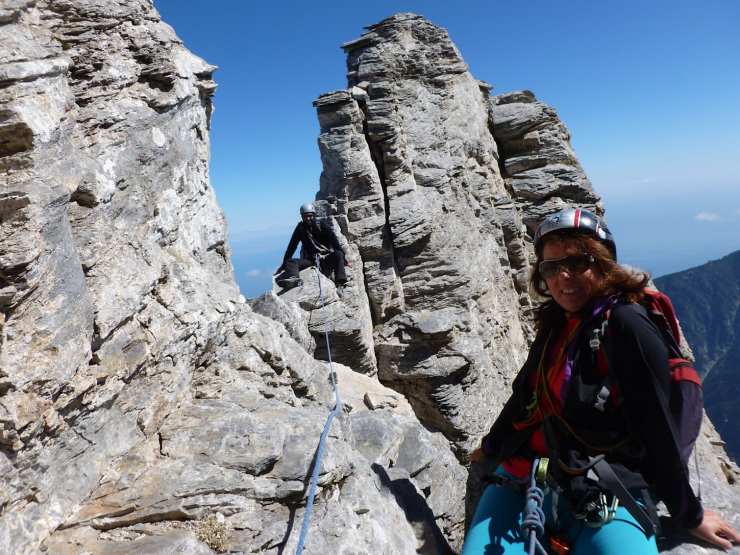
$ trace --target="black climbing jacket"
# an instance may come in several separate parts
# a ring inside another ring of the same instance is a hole
[[[313,261],[317,253],[321,256],[325,255],[333,251],[343,251],[343,250],[333,230],[331,225],[324,221],[318,220],[314,226],[308,226],[302,221],[298,223],[291,237],[290,241],[283,258],[283,262],[289,260],[293,255],[300,242],[301,245],[301,258]]]
[[[669,408],[671,380],[668,365],[668,352],[660,331],[655,326],[642,306],[624,302],[612,308],[605,340],[609,379],[619,395],[605,404],[596,402],[605,379],[596,369],[595,354],[589,346],[588,333],[581,334],[578,339],[572,377],[565,397],[561,420],[551,418],[555,429],[548,440],[558,445],[548,447],[559,453],[561,459],[603,455],[624,485],[631,490],[652,489],[665,504],[675,522],[686,529],[699,526],[704,512],[690,485],[687,466],[682,462],[678,437]],[[531,398],[529,375],[537,371],[542,352],[546,346],[549,330],[542,330],[537,336],[530,350],[528,358],[514,382],[512,395],[482,443],[483,452],[498,463],[513,456],[532,457],[527,443],[534,429],[515,430],[512,423],[523,421],[527,413],[526,405]],[[563,420],[578,434],[578,439],[562,424]]]

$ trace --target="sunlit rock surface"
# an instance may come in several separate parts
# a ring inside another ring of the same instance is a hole
[[[343,410],[330,429],[306,553],[446,553],[460,550],[467,508],[475,502],[479,474],[468,474],[464,461],[499,410],[532,336],[526,280],[533,223],[544,213],[568,202],[602,209],[570,147],[567,131],[554,112],[526,91],[496,96],[472,75],[445,31],[416,15],[400,14],[369,28],[362,37],[343,46],[348,55],[348,89],[321,96],[316,102],[321,129],[319,144],[324,168],[317,197],[323,216],[332,219],[352,263],[349,284],[340,290],[312,269],[303,270],[304,286],[288,291],[275,290],[247,304],[234,283],[223,216],[207,179],[214,68],[189,52],[146,0],[6,0],[0,7],[0,539],[0,552],[66,554],[289,553],[296,547],[317,440],[334,401],[324,337],[330,335]],[[737,520],[736,467],[728,462],[709,423],[699,444],[704,501]],[[702,552],[699,547],[683,546],[676,553]]]

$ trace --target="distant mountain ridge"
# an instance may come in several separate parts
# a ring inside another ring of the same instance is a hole
[[[696,358],[697,367],[704,380],[704,395],[706,411],[727,444],[727,451],[736,461],[740,459],[740,427],[737,422],[740,415],[740,307],[740,250],[719,259],[694,268],[660,277],[655,279],[657,286],[671,297],[674,304],[684,332]]]

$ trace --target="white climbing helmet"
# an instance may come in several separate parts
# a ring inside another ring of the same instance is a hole
[[[587,210],[576,207],[568,207],[546,217],[539,226],[534,237],[535,248],[538,249],[543,238],[550,233],[558,231],[570,231],[579,232],[591,235],[603,243],[611,252],[615,261],[617,257],[616,245],[612,233],[599,217]]]

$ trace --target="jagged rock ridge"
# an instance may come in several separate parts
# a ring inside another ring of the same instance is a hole
[[[458,550],[463,536],[468,475],[460,461],[492,419],[526,346],[529,301],[521,279],[531,252],[525,227],[535,211],[567,202],[599,202],[569,151],[566,132],[552,111],[525,94],[490,99],[486,86],[474,80],[445,32],[416,15],[398,15],[372,27],[359,41],[348,44],[350,89],[318,99],[324,169],[319,196],[342,230],[353,264],[351,286],[339,297],[329,281],[306,270],[307,287],[247,305],[234,286],[223,218],[207,179],[208,140],[214,68],[188,52],[147,0],[7,1],[0,10],[0,228],[0,346],[0,551],[10,553],[211,553],[202,520],[215,515],[231,553],[276,553],[295,549],[313,452],[332,399],[326,366],[321,360],[321,333],[331,331],[340,363],[335,365],[347,409],[331,430],[307,552],[440,553]],[[706,497],[737,506],[734,494],[710,467],[715,484]],[[510,138],[497,137],[497,105],[508,105],[499,127],[511,126]],[[507,156],[546,160],[504,164]],[[529,119],[516,113],[533,109],[543,114]],[[322,282],[321,303],[311,284]],[[713,456],[703,443],[702,457]]]

